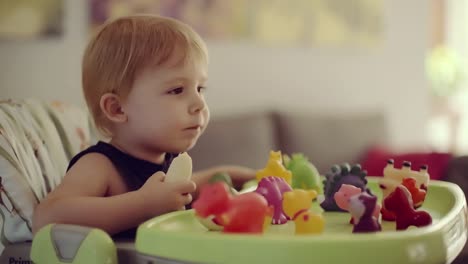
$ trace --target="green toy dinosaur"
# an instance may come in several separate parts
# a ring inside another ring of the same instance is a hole
[[[218,173],[217,173],[213,176],[210,178],[209,183],[214,183],[220,181],[225,182],[230,188],[231,195],[232,194],[237,195],[238,193],[238,192],[233,186],[233,184],[231,178],[229,174],[225,172],[220,172]]]
[[[321,177],[316,167],[310,162],[309,162],[308,158],[301,153],[293,153],[291,158],[287,155],[283,155],[283,159],[284,165],[287,170],[291,171],[292,175],[292,189],[301,189],[314,190],[319,194],[323,193]]]

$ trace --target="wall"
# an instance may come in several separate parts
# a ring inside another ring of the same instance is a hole
[[[226,115],[238,112],[276,107],[290,111],[332,111],[341,112],[375,110],[384,111],[388,116],[391,140],[395,146],[420,145],[425,141],[424,129],[428,114],[428,104],[427,85],[424,75],[424,58],[428,40],[428,5],[419,1],[393,0],[383,0],[385,8],[385,36],[380,47],[373,50],[340,49],[266,48],[247,43],[208,43],[211,54],[210,77],[208,97],[214,115]],[[87,36],[86,25],[86,1],[66,0],[65,33],[64,38],[21,42],[0,42],[0,98],[15,97],[35,97],[47,99],[56,98],[82,104],[80,85],[80,60]]]
[[[462,80],[459,84],[459,90],[449,100],[452,110],[459,115],[458,118],[458,126],[454,135],[450,131],[446,131],[450,123],[448,117],[435,119],[435,125],[438,125],[440,130],[445,129],[445,134],[440,133],[435,135],[439,136],[438,140],[445,139],[445,142],[454,142],[454,150],[457,154],[462,155],[468,154],[468,139],[466,136],[468,132],[468,109],[466,105],[468,101],[468,46],[468,29],[466,26],[468,22],[468,4],[466,1],[446,0],[446,4],[447,6],[445,14],[447,18],[445,26],[445,37],[442,42],[453,50],[458,54],[464,75]]]

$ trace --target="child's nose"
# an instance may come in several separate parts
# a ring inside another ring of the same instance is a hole
[[[189,112],[192,114],[197,113],[201,111],[206,107],[206,103],[202,95],[198,94],[197,94],[193,96],[193,100],[190,106]]]

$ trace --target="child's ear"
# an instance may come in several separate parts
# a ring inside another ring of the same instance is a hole
[[[123,111],[120,98],[118,95],[111,93],[107,93],[102,96],[101,97],[100,102],[100,106],[101,110],[104,114],[110,121],[118,123],[122,123],[127,121],[127,116],[125,112]]]

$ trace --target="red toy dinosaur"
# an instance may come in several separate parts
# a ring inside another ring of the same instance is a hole
[[[425,199],[426,195],[426,191],[423,189],[417,187],[417,183],[415,179],[411,177],[409,178],[404,178],[402,182],[402,186],[403,184],[408,190],[411,194],[414,208],[419,208],[423,203]]]
[[[385,208],[390,211],[394,213],[396,217],[396,230],[406,230],[409,226],[413,226],[420,227],[430,225],[432,222],[432,218],[428,212],[424,211],[417,211],[414,209],[411,194],[407,188],[402,185],[398,185],[392,193],[384,199]]]
[[[264,229],[265,224],[269,224],[273,212],[272,208],[268,206],[266,199],[260,194],[253,192],[232,196],[226,184],[222,182],[216,182],[201,189],[200,196],[193,204],[193,208],[198,216],[205,218],[211,215],[215,216],[214,221],[224,227],[223,232],[248,233],[262,233]]]

